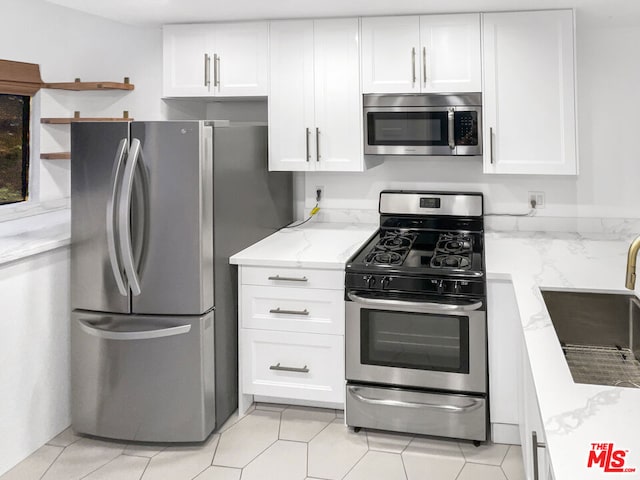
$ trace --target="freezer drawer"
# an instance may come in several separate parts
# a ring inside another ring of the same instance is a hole
[[[485,398],[466,395],[431,393],[414,390],[365,386],[348,383],[346,397],[346,423],[350,426],[464,439],[483,441],[487,440],[487,404]]]
[[[213,311],[201,316],[185,317],[115,315],[81,311],[72,311],[71,347],[72,425],[77,432],[116,439],[157,442],[192,442],[205,440],[215,426],[214,375],[214,344]]]

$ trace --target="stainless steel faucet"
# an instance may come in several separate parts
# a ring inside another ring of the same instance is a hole
[[[632,242],[629,248],[628,255],[626,271],[626,281],[625,285],[627,289],[633,290],[635,289],[636,275],[636,262],[638,253],[640,249],[640,236],[637,236]]]

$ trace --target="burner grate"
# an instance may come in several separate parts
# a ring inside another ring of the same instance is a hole
[[[377,265],[401,265],[406,257],[417,237],[417,233],[398,230],[387,230],[382,233],[378,242],[373,248],[371,252],[364,259],[365,263]]]
[[[576,345],[567,344],[562,347],[573,378],[576,383],[594,384],[601,385],[631,387],[640,387],[640,363],[635,358],[632,350],[612,347]]]

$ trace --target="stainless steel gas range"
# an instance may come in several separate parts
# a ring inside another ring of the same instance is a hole
[[[487,440],[488,404],[486,299],[482,194],[405,191],[382,191],[379,200],[380,228],[347,263],[345,282],[346,308],[346,423],[354,428],[364,427],[481,441]]]

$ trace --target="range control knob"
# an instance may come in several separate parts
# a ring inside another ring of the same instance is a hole
[[[454,294],[459,294],[460,292],[460,282],[456,281],[454,281],[453,286],[453,290]]]
[[[375,277],[372,275],[367,275],[363,277],[364,281],[365,281],[368,288],[373,288],[374,284],[375,286],[376,281]]]
[[[384,289],[388,288],[389,285],[391,281],[391,279],[392,278],[384,276],[381,283],[382,284],[382,288]]]

